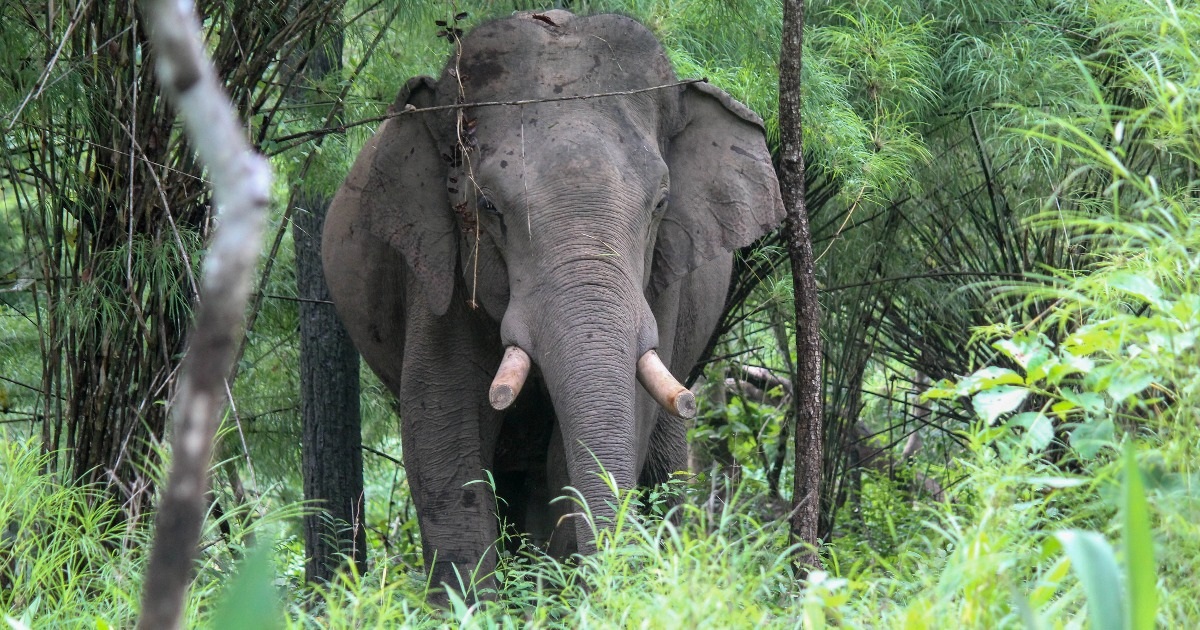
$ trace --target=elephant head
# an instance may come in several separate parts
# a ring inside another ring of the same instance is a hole
[[[596,474],[598,461],[623,489],[636,485],[648,438],[637,417],[638,379],[672,414],[688,415],[689,397],[653,351],[660,345],[660,331],[693,324],[687,313],[672,313],[669,325],[657,320],[656,306],[682,279],[775,228],[784,213],[760,118],[719,89],[702,82],[680,84],[654,35],[632,19],[609,15],[580,17],[561,11],[516,16],[482,25],[461,40],[439,79],[410,79],[391,108],[394,117],[383,124],[358,159],[335,204],[357,207],[347,230],[364,230],[400,256],[421,303],[418,315],[409,304],[407,317],[443,318],[461,298],[497,328],[492,366],[506,353],[490,392],[492,406],[503,409],[517,396],[531,363],[539,368],[561,432],[570,482],[599,510],[607,491]],[[346,271],[328,273],[336,302],[337,284]],[[462,392],[462,396],[487,396],[489,392]],[[725,288],[728,276],[711,279]]]

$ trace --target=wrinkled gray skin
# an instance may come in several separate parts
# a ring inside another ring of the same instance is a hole
[[[323,264],[336,306],[362,356],[399,400],[405,465],[419,519],[425,559],[433,583],[458,587],[473,572],[488,586],[496,557],[498,516],[558,554],[594,550],[594,530],[570,502],[548,503],[569,485],[579,490],[598,519],[611,514],[612,493],[597,473],[601,465],[622,490],[660,482],[687,466],[684,422],[661,411],[635,380],[635,362],[654,347],[679,380],[694,366],[718,319],[730,277],[733,251],[777,226],[784,213],[759,118],[724,93],[703,83],[631,95],[511,106],[466,108],[460,134],[455,111],[400,116],[384,123],[362,151],[332,205],[324,233]],[[464,38],[461,60],[451,59],[438,82],[424,76],[408,81],[392,110],[452,103],[547,98],[652,87],[677,81],[656,39],[638,23],[620,16],[578,17],[554,10],[544,14],[522,14],[480,26]],[[506,345],[525,349],[536,367],[514,405],[502,413],[489,407],[488,390]],[[498,503],[484,477],[485,469],[494,475]]]

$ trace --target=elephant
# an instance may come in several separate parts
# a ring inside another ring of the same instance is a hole
[[[760,117],[707,82],[680,82],[653,33],[632,18],[615,15],[580,16],[558,10],[520,13],[449,36],[456,49],[437,80],[423,75],[407,81],[377,130],[362,149],[328,210],[321,255],[333,302],[358,351],[398,401],[404,467],[414,500],[429,583],[475,596],[492,586],[502,522],[558,556],[595,551],[597,533],[614,514],[614,492],[657,484],[686,467],[685,417],[695,414],[695,399],[678,381],[699,361],[723,311],[735,251],[774,229],[783,218],[783,205]],[[555,499],[569,487],[586,501],[589,511]]]

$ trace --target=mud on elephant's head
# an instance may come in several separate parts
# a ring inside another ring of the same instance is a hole
[[[393,113],[364,149],[334,203],[326,230],[325,261],[334,299],[363,354],[394,391],[404,388],[388,374],[398,348],[387,345],[390,334],[409,337],[399,348],[409,356],[417,339],[461,330],[462,339],[436,341],[470,357],[456,378],[465,389],[475,388],[474,373],[501,365],[490,400],[497,409],[511,403],[530,362],[539,366],[572,483],[590,500],[604,498],[591,474],[598,460],[623,489],[633,486],[661,445],[651,434],[682,447],[683,431],[664,432],[636,389],[637,378],[670,412],[687,413],[684,391],[650,350],[658,348],[675,374],[687,373],[717,320],[728,281],[730,254],[777,226],[784,213],[760,118],[720,90],[702,82],[680,83],[651,31],[629,18],[610,15],[584,17],[553,11],[515,16],[482,25],[463,37],[439,78],[410,79],[391,108]],[[490,412],[450,398],[411,404],[415,416],[454,408],[488,426]],[[406,297],[389,303],[386,283],[404,281]],[[485,434],[480,457],[487,468],[494,448]],[[364,266],[383,279],[374,284],[362,280]],[[434,364],[405,357],[405,364],[427,370]],[[427,455],[440,462],[446,449],[439,445]],[[422,415],[413,432],[434,425]],[[685,326],[704,330],[693,334],[679,332]],[[670,472],[674,455],[659,466]],[[408,318],[403,331],[393,321]]]

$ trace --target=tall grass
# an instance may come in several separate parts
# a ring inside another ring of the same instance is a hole
[[[27,627],[92,627],[115,620],[131,619],[137,608],[140,565],[131,559],[148,539],[145,529],[127,528],[118,516],[119,507],[105,499],[98,488],[63,485],[46,473],[51,457],[41,454],[40,446],[31,440],[9,439],[0,431],[0,545],[0,611]]]

